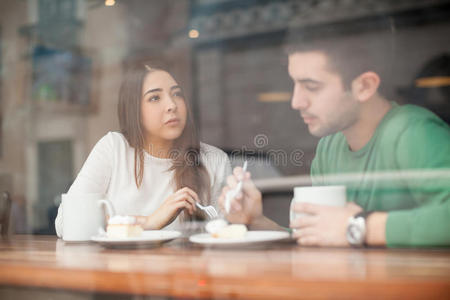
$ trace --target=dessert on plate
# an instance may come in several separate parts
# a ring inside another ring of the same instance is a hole
[[[206,228],[207,232],[210,233],[212,237],[216,238],[233,239],[246,237],[245,236],[247,232],[247,227],[243,224],[228,224],[225,220],[221,219],[217,219],[211,221],[207,223]]]
[[[106,233],[108,238],[119,238],[140,237],[143,231],[141,225],[137,224],[137,219],[132,216],[121,216],[117,215],[112,217],[108,220],[107,230]]]
[[[230,224],[216,232],[216,233],[212,235],[213,237],[217,238],[234,239],[241,238],[245,237],[245,236],[247,232],[247,227],[243,224]]]

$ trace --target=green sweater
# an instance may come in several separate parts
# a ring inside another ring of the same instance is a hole
[[[351,151],[342,132],[322,138],[319,142],[311,170],[311,174],[313,185],[322,185],[345,184],[347,188],[347,200],[356,203],[366,210],[385,211],[389,212],[386,227],[386,239],[388,247],[409,246],[450,246],[450,127],[428,110],[412,105],[401,106],[392,102],[393,107],[383,118],[369,142],[359,151]]]

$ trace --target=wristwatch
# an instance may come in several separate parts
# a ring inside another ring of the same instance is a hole
[[[365,246],[366,235],[367,231],[366,221],[367,217],[374,211],[362,211],[357,214],[349,219],[348,222],[346,236],[348,241],[350,245],[357,247]]]

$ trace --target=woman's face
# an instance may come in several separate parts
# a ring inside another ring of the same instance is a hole
[[[141,114],[142,124],[146,133],[147,142],[152,143],[164,143],[171,142],[180,137],[186,124],[187,112],[184,96],[182,90],[172,76],[165,71],[160,70],[156,70],[147,74],[143,81],[141,103]]]

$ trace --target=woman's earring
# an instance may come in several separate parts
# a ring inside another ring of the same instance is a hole
[[[150,66],[146,65],[145,64],[145,68],[149,71],[153,70],[152,69]]]

